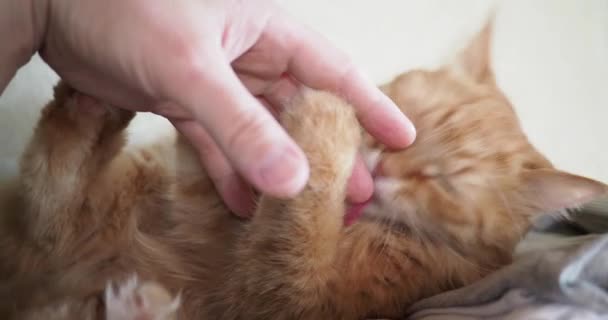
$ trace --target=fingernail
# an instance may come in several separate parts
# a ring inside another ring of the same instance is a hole
[[[417,133],[416,129],[413,123],[406,117],[408,116],[404,116],[405,120],[403,122],[403,127],[406,132],[408,137],[409,137],[410,141],[408,144],[409,145],[410,145],[415,141]]]
[[[302,190],[305,185],[309,175],[309,170],[306,158],[300,150],[291,146],[282,148],[278,148],[271,152],[266,159],[262,161],[260,172],[263,185],[261,190],[279,197],[290,197],[295,195]]]
[[[402,112],[400,108],[388,97],[384,96],[386,100],[387,105],[389,104],[393,106],[393,110],[394,110],[398,113],[392,118],[397,120],[397,124],[396,132],[400,133],[400,135],[406,137],[406,141],[403,141],[403,146],[406,147],[412,144],[416,137],[416,129],[414,125],[404,112]]]

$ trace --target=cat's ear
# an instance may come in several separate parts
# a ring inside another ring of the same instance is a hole
[[[493,27],[493,19],[490,19],[476,36],[472,40],[465,49],[460,52],[450,66],[449,65],[451,71],[467,76],[479,83],[485,83],[494,84],[495,80],[494,73],[491,64],[491,51]]]
[[[573,208],[581,206],[603,195],[608,194],[608,186],[600,182],[553,169],[536,169],[523,173],[523,179],[525,187],[522,195],[526,200],[528,206],[538,212],[546,213],[569,208]]]

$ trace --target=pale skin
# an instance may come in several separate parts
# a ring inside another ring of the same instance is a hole
[[[36,51],[71,86],[87,95],[129,110],[152,112],[167,118],[199,151],[201,162],[209,173],[222,197],[233,212],[245,216],[251,212],[250,187],[278,197],[291,197],[298,193],[306,183],[309,173],[306,157],[275,119],[276,113],[304,86],[331,91],[344,96],[355,107],[358,119],[366,130],[390,148],[405,148],[414,141],[416,129],[396,106],[356,69],[345,54],[335,48],[322,37],[294,20],[270,0],[184,0],[166,1],[130,0],[3,0],[0,4],[0,89],[0,94],[20,66],[24,65]],[[348,189],[348,199],[352,202],[366,201],[373,193],[373,183],[369,173],[361,161],[357,161]]]

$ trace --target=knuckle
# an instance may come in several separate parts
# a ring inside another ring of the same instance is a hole
[[[219,154],[219,150],[209,136],[206,135],[197,141],[196,140],[196,145],[201,158],[206,163],[214,160]]]
[[[196,50],[197,46],[189,39],[182,37],[178,37],[173,40],[167,43],[168,51],[177,62],[187,63],[192,61],[197,57]]]
[[[199,49],[200,46],[184,40],[177,40],[171,46],[168,51],[170,55],[166,61],[160,61],[160,63],[167,63],[170,61],[171,65],[176,67],[171,68],[172,72],[174,76],[173,81],[177,84],[182,84],[199,83],[205,77],[205,62],[209,59],[204,59],[205,52]]]
[[[219,186],[229,177],[234,174],[231,166],[227,159],[226,159],[218,146],[210,139],[203,139],[199,145],[199,154],[202,164],[205,168],[207,173],[212,180],[215,186]]]
[[[247,146],[253,142],[262,138],[263,138],[267,123],[267,119],[263,117],[261,112],[257,112],[253,110],[239,113],[237,117],[230,122],[233,124],[227,137],[226,144],[227,148],[234,150],[238,150]]]

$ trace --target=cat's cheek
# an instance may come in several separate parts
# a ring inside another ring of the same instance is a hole
[[[404,192],[407,186],[405,182],[395,178],[377,177],[376,176],[374,184],[375,189],[374,192],[373,200],[366,209],[367,213],[378,218],[393,220],[399,220],[402,222],[406,222],[414,217],[407,217],[418,211],[417,210],[414,199],[411,199],[409,195]]]
[[[399,191],[404,187],[404,183],[398,179],[385,177],[376,177],[374,181],[374,198],[383,203],[388,203],[398,201]]]

